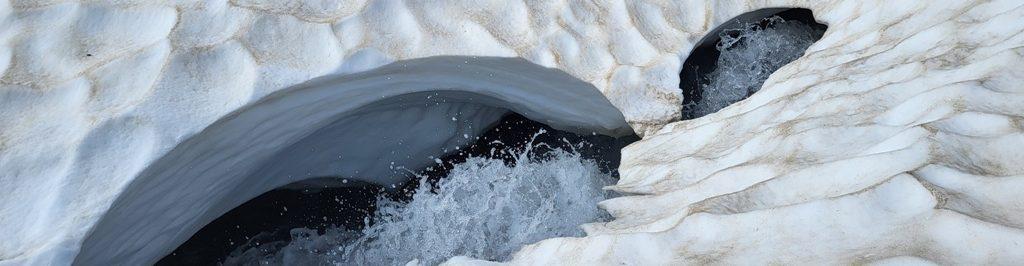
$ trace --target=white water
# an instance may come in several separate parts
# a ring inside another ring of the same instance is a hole
[[[428,265],[436,264],[448,258],[461,255],[490,260],[504,260],[524,245],[552,237],[583,236],[579,225],[607,218],[607,214],[596,206],[610,195],[600,188],[613,183],[612,177],[600,171],[595,163],[581,158],[577,153],[558,150],[541,157],[532,155],[528,146],[525,152],[518,152],[515,166],[508,166],[499,159],[473,158],[455,166],[448,176],[439,182],[435,191],[431,192],[428,184],[422,184],[407,204],[385,199],[378,199],[378,209],[368,226],[360,232],[348,231],[341,228],[331,229],[321,235],[315,230],[300,228],[292,229],[292,241],[266,243],[243,250],[238,250],[225,260],[225,265],[308,265],[312,264],[399,265],[415,260]]]
[[[731,104],[744,99],[757,91],[773,72],[802,56],[808,47],[820,38],[823,32],[798,21],[786,21],[776,16],[769,19],[769,27],[761,28],[754,25],[747,25],[734,29],[726,30],[720,33],[720,40],[715,48],[721,53],[716,63],[717,67],[705,80],[700,83],[701,99],[692,109],[693,117],[698,117],[713,113]]]

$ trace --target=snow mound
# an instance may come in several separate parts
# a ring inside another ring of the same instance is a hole
[[[715,48],[720,54],[716,63],[718,67],[707,76],[705,80],[700,82],[697,89],[700,93],[700,101],[683,107],[684,118],[699,117],[713,113],[729,105],[744,99],[758,91],[771,74],[786,64],[799,58],[809,46],[819,39],[824,31],[815,29],[801,22],[793,20],[787,21],[777,16],[767,18],[766,26],[743,24],[736,28],[726,29],[718,34],[720,39]]]

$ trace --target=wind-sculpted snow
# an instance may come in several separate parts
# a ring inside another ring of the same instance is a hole
[[[539,157],[530,154],[528,146],[526,152],[519,152],[514,164],[510,166],[498,159],[474,158],[455,166],[447,177],[441,179],[434,190],[429,183],[422,183],[407,204],[384,198],[377,202],[378,210],[368,227],[357,233],[342,228],[329,230],[322,235],[313,230],[298,228],[292,230],[292,241],[284,242],[254,244],[252,240],[248,249],[239,251],[225,261],[225,265],[311,265],[315,264],[374,265],[401,265],[414,260],[425,265],[434,265],[454,256],[465,255],[492,260],[504,260],[524,245],[552,237],[583,236],[580,224],[602,220],[608,215],[597,207],[597,202],[606,199],[609,193],[600,189],[614,181],[608,174],[599,171],[597,165],[574,153],[560,150]]]
[[[333,110],[325,105],[363,106],[331,97],[345,90],[315,90],[321,109],[292,105],[259,113],[241,112],[261,102],[288,102],[278,93],[318,77],[363,73],[397,61],[374,82],[393,78],[395,87],[446,80],[401,75],[401,61],[440,55],[523,57],[514,70],[529,64],[552,68],[581,83],[568,88],[598,90],[644,140],[624,149],[619,182],[608,188],[631,195],[601,202],[616,220],[586,225],[587,237],[548,239],[515,253],[510,263],[645,264],[815,264],[929,262],[944,264],[1013,264],[1024,260],[1022,198],[1024,171],[1024,68],[1024,4],[1020,1],[745,1],[533,1],[447,2],[380,0],[356,1],[134,1],[0,0],[0,191],[0,264],[146,264],[170,251],[207,219],[232,207],[226,195],[238,189],[251,197],[259,193],[239,184],[267,158],[253,163],[232,156],[260,154],[262,146],[240,147],[228,143],[269,143],[280,149],[296,139],[279,139],[274,127],[291,122],[310,126],[295,129],[308,134],[330,123],[316,111]],[[682,98],[678,89],[680,65],[703,34],[739,14],[770,7],[806,7],[829,29],[803,56],[770,75],[757,93],[705,117],[679,122]],[[502,91],[521,96],[486,75],[501,75],[509,83],[529,82],[534,75],[514,75],[500,67],[482,72],[466,71],[453,74],[455,85],[481,92]],[[220,129],[232,117],[251,118],[248,125],[227,128],[236,135],[197,140],[203,131]],[[552,111],[573,116],[562,120],[566,125],[592,110],[570,110],[575,101],[560,101],[534,112]],[[374,97],[381,87],[367,86],[351,95]],[[293,180],[261,180],[261,187]],[[188,193],[169,194],[162,189],[190,189]],[[212,175],[239,175],[218,182]],[[450,263],[475,262],[459,256]],[[326,120],[305,119],[299,113]]]

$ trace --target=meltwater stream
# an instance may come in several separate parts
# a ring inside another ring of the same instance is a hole
[[[609,193],[600,189],[614,180],[609,174],[602,172],[594,161],[582,158],[578,152],[556,149],[541,155],[533,153],[534,145],[530,144],[523,150],[514,152],[514,163],[508,164],[500,159],[474,157],[455,165],[446,177],[431,185],[423,178],[407,203],[383,197],[378,199],[376,213],[365,221],[366,226],[360,231],[332,228],[321,234],[315,229],[299,228],[291,229],[291,240],[268,243],[251,243],[236,251],[224,261],[224,265],[321,265],[325,264],[368,265],[400,265],[415,260],[426,265],[438,264],[448,258],[461,255],[490,260],[504,260],[524,245],[548,238],[566,236],[582,236],[581,224],[607,219],[607,214],[596,207],[598,202],[607,198]]]
[[[683,112],[686,120],[710,114],[748,97],[759,90],[772,73],[789,63],[801,57],[809,46],[821,38],[825,30],[823,25],[812,25],[796,20],[786,20],[778,16],[766,18],[758,23],[745,23],[721,31],[718,36],[719,40],[714,47],[719,53],[713,72],[699,74],[697,88],[699,95],[698,100],[684,104]]]

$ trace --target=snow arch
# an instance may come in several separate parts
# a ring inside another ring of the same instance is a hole
[[[352,75],[323,77],[280,91],[233,112],[184,142],[153,163],[130,183],[85,240],[75,263],[87,265],[112,262],[129,264],[152,263],[184,241],[208,222],[237,205],[268,190],[299,180],[333,174],[379,184],[391,184],[407,177],[392,170],[394,165],[414,168],[428,164],[441,151],[462,145],[510,110],[563,130],[619,136],[632,133],[621,113],[594,87],[560,71],[541,67],[521,59],[452,57],[447,56],[401,61],[373,70]]]

